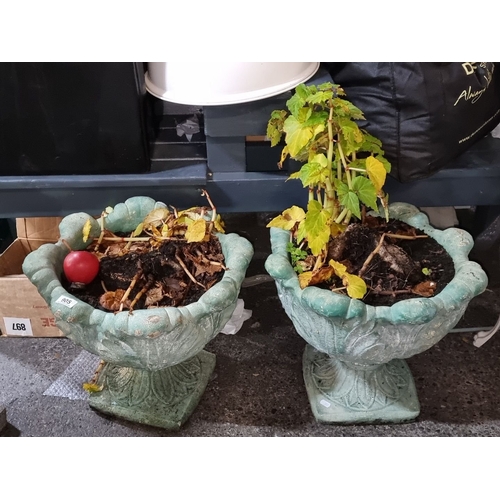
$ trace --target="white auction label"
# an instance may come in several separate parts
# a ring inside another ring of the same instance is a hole
[[[4,317],[5,331],[6,335],[29,336],[33,336],[33,333],[30,318],[18,318]]]
[[[71,308],[76,304],[77,304],[77,301],[66,296],[62,295],[56,301],[57,304],[65,305],[66,307]]]
[[[320,399],[320,404],[325,407],[328,408],[331,406],[331,403],[323,399],[321,401]]]

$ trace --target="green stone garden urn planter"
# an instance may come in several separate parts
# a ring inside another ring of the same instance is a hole
[[[105,363],[96,383],[104,388],[90,395],[89,406],[106,413],[132,421],[173,430],[178,429],[189,417],[199,402],[215,366],[215,355],[204,350],[204,346],[222,330],[234,311],[242,282],[253,254],[252,245],[245,239],[235,234],[218,234],[225,260],[226,269],[222,279],[203,294],[197,302],[181,307],[160,307],[113,313],[94,308],[66,291],[61,284],[63,261],[68,252],[63,239],[75,250],[85,249],[88,244],[83,242],[82,228],[90,216],[84,213],[75,213],[64,218],[60,224],[60,240],[55,244],[46,244],[28,255],[23,264],[23,271],[46,301],[55,317],[57,325],[66,336],[83,348],[101,358]],[[166,205],[147,197],[133,197],[115,206],[106,219],[106,227],[115,233],[132,232],[150,211]],[[100,231],[99,222],[92,218],[91,238],[99,236]]]
[[[421,230],[441,244],[453,259],[455,274],[450,283],[435,297],[403,300],[390,306],[372,306],[338,293],[312,286],[301,289],[297,275],[293,269],[286,248],[291,236],[286,230],[274,228],[270,229],[272,253],[265,262],[266,271],[274,278],[282,305],[297,331],[307,343],[303,358],[303,375],[311,409],[317,421],[325,423],[339,423],[343,424],[410,421],[419,415],[420,407],[413,378],[405,359],[427,350],[444,337],[457,323],[464,313],[471,299],[484,291],[487,284],[487,277],[479,265],[467,259],[473,244],[472,237],[463,230],[452,228],[441,231],[430,226],[428,218],[414,206],[397,202],[390,206],[390,217],[403,221]]]

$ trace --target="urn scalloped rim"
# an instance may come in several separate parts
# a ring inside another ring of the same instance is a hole
[[[270,230],[272,254],[266,259],[265,268],[275,281],[281,302],[297,331],[314,349],[329,356],[332,362],[319,371],[342,373],[342,383],[332,375],[328,389],[318,376],[310,376],[318,367],[312,368],[306,364],[317,363],[310,349],[304,359],[304,376],[312,410],[317,420],[327,423],[400,422],[415,419],[420,411],[412,379],[388,398],[381,396],[380,382],[374,385],[375,376],[366,376],[366,371],[373,371],[394,360],[404,360],[431,347],[445,336],[459,321],[471,299],[484,291],[487,285],[487,276],[479,264],[468,260],[468,255],[473,245],[473,239],[467,232],[457,228],[439,230],[432,227],[426,215],[410,204],[395,203],[390,205],[390,216],[403,221],[421,230],[442,245],[452,258],[455,268],[455,276],[440,293],[430,298],[414,298],[400,301],[390,306],[372,306],[338,293],[312,286],[301,289],[297,275],[291,264],[286,247],[290,239],[290,232],[275,227]],[[386,386],[398,386],[396,379],[412,377],[404,361],[390,377],[384,376]],[[408,411],[394,410],[403,400],[407,402]],[[372,411],[377,400],[378,411]],[[412,397],[407,391],[415,392]]]
[[[81,212],[68,215],[60,222],[60,240],[54,244],[45,244],[28,255],[23,264],[23,271],[50,307],[58,326],[65,335],[86,350],[100,357],[114,368],[108,370],[108,386],[116,388],[113,395],[97,393],[90,398],[90,405],[95,400],[95,407],[102,411],[132,420],[169,429],[178,429],[197,405],[215,365],[215,357],[203,351],[204,346],[221,331],[234,312],[242,282],[253,255],[253,248],[250,242],[237,234],[217,234],[225,259],[226,270],[221,280],[202,295],[198,301],[182,307],[163,307],[114,313],[97,309],[77,298],[62,287],[60,280],[64,258],[69,251],[63,239],[75,250],[86,248],[92,239],[100,234],[100,223],[88,214]],[[106,227],[115,232],[132,232],[150,211],[167,205],[144,196],[136,196],[116,205],[106,219]],[[90,219],[92,224],[87,244],[83,240],[83,225]],[[183,396],[172,399],[171,391]],[[148,399],[144,398],[140,394],[148,394]],[[154,377],[150,372],[158,372]]]
[[[229,319],[235,307],[240,287],[253,254],[253,247],[246,239],[234,234],[218,234],[226,261],[226,270],[221,281],[205,292],[197,302],[181,307],[167,307],[138,310],[129,315],[127,310],[116,314],[99,310],[73,296],[63,288],[59,279],[62,272],[62,263],[68,251],[61,239],[66,240],[73,249],[87,248],[88,243],[83,242],[83,226],[90,217],[93,221],[90,237],[97,237],[100,231],[99,223],[85,212],[67,215],[60,223],[60,240],[54,244],[45,244],[28,255],[23,264],[23,271],[49,305],[56,319],[57,325],[67,336],[87,350],[107,361],[141,369],[157,370],[180,362],[192,356],[218,333]],[[152,209],[165,205],[148,197],[133,197],[115,206],[113,212],[108,215],[106,225],[113,231],[132,231]],[[58,302],[62,296],[69,297],[75,303],[70,307]],[[141,348],[144,353],[139,359],[136,350]],[[194,335],[194,331],[203,333]],[[81,325],[86,327],[84,332]]]

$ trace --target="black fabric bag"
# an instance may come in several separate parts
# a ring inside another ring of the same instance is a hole
[[[382,141],[386,157],[392,164],[391,175],[402,182],[406,182],[425,178],[432,175],[491,131],[500,121],[500,63],[408,63],[323,63],[335,81],[345,89],[347,98],[363,111],[367,122],[359,124]]]

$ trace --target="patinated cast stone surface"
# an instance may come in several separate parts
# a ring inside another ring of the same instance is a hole
[[[178,308],[168,307],[113,313],[96,309],[67,292],[61,285],[62,264],[68,250],[61,240],[65,239],[74,250],[85,249],[88,243],[83,242],[83,226],[90,216],[84,213],[76,213],[65,217],[60,224],[61,239],[55,244],[46,244],[28,255],[23,264],[23,271],[49,305],[56,319],[56,324],[66,336],[85,349],[99,356],[108,363],[100,375],[99,383],[104,385],[103,391],[93,394],[89,404],[104,412],[143,423],[173,429],[180,427],[187,419],[199,401],[215,365],[214,355],[203,351],[204,346],[222,330],[234,311],[242,282],[253,254],[251,243],[236,234],[218,234],[227,268],[221,281],[205,292],[197,302]],[[132,232],[151,210],[165,205],[148,197],[133,197],[115,206],[106,219],[106,227],[115,232]],[[98,222],[92,219],[91,237],[97,237],[101,231]]]
[[[442,292],[432,298],[417,298],[401,301],[389,307],[374,307],[340,294],[312,286],[301,289],[295,272],[290,263],[286,247],[290,237],[289,232],[271,227],[272,254],[266,260],[266,269],[275,280],[281,302],[297,331],[309,344],[304,354],[304,378],[312,410],[317,420],[327,423],[400,422],[411,420],[418,416],[420,408],[412,376],[404,359],[424,351],[442,339],[460,320],[471,299],[485,290],[487,283],[486,275],[479,265],[467,259],[473,244],[472,237],[463,230],[452,228],[441,231],[430,226],[427,216],[410,204],[396,203],[390,206],[390,215],[422,230],[445,248],[452,258],[455,266],[455,276]]]

